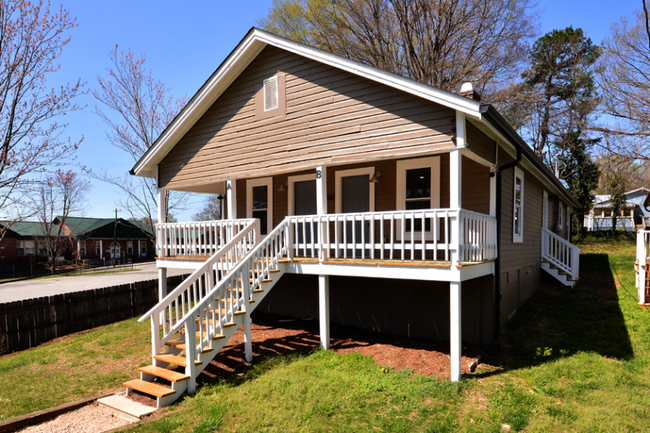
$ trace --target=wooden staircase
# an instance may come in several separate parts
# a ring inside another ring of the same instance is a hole
[[[579,278],[575,278],[575,279],[566,272],[561,269],[553,264],[545,261],[543,261],[541,267],[545,271],[550,275],[567,287],[573,287],[579,280]]]
[[[156,399],[158,408],[169,405],[178,399],[184,392],[193,393],[196,388],[196,379],[240,327],[244,325],[245,336],[246,360],[252,362],[252,351],[250,335],[250,315],[285,273],[288,239],[288,224],[281,224],[261,242],[257,242],[259,230],[252,224],[216,253],[157,305],[140,319],[141,323],[149,317],[152,324],[152,364],[138,369],[141,377],[124,383],[128,394],[133,390],[146,394]]]

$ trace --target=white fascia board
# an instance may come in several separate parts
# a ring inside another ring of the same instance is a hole
[[[133,170],[136,175],[154,178],[155,172],[153,165],[157,165],[162,159],[238,76],[252,61],[266,45],[271,45],[302,56],[374,81],[464,113],[476,119],[482,119],[479,102],[447,92],[347,59],[279,37],[255,28],[250,34],[206,83],[157,140],[154,149],[140,160]]]
[[[468,98],[453,94],[394,74],[341,57],[337,55],[291,41],[260,30],[256,29],[252,36],[268,44],[319,62],[386,85],[461,112],[478,119],[482,118],[480,111],[481,104]]]
[[[182,110],[160,137],[151,153],[143,158],[134,168],[134,173],[140,176],[151,177],[155,176],[155,167],[162,159],[202,116],[236,78],[253,60],[265,45],[256,40],[253,36],[249,36],[238,50],[231,55],[224,64],[200,90],[186,108]]]

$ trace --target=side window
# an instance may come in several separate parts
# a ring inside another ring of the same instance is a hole
[[[524,218],[524,172],[515,166],[513,196],[513,242],[519,243],[523,242]]]
[[[95,254],[98,256],[102,255],[101,254],[101,246],[99,241],[95,241]]]
[[[140,241],[140,246],[141,250],[140,251],[141,255],[146,256],[147,252],[147,245],[146,241]]]
[[[565,211],[564,207],[564,203],[560,201],[559,203],[558,222],[558,230],[562,230],[564,227],[564,222],[563,218]]]
[[[79,250],[80,255],[86,255],[86,241],[82,240],[79,245],[80,249],[80,252]]]
[[[260,219],[260,228],[262,236],[267,234],[273,229],[273,211],[272,204],[273,200],[272,177],[266,178],[247,180],[247,218],[255,218]]]
[[[24,240],[18,240],[17,243],[17,254],[18,256],[22,256],[33,255],[34,253],[35,247],[35,243],[34,241]]]
[[[127,254],[129,255],[133,255],[133,241],[127,241]]]

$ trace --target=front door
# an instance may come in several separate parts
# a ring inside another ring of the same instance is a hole
[[[340,202],[339,204],[341,213],[365,213],[373,210],[373,202],[374,184],[369,181],[374,171],[373,167],[364,169],[352,170],[337,173],[338,186],[337,191],[340,195]],[[359,245],[364,242],[368,242],[370,233],[370,223],[358,221],[346,221],[345,225],[343,238],[348,245],[352,243]],[[352,249],[346,247],[345,256],[358,258],[369,256],[369,250],[362,251],[360,248],[355,248],[353,253]]]
[[[291,180],[293,193],[293,209],[294,215],[315,215],[317,212],[316,189],[316,178],[292,181]],[[297,238],[298,248],[296,254],[299,256],[312,256],[312,249],[307,247],[314,240],[318,240],[318,225],[314,223],[312,225],[301,223],[297,223]]]

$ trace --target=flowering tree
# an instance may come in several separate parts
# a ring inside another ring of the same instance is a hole
[[[142,157],[185,104],[186,98],[176,99],[168,95],[169,91],[162,82],[154,80],[151,73],[144,68],[145,56],[136,58],[132,51],[122,52],[117,45],[109,55],[112,65],[107,71],[108,77],[98,77],[99,88],[92,92],[93,96],[107,108],[108,112],[96,106],[96,112],[111,129],[106,136],[112,145],[124,151],[136,162]],[[154,178],[133,178],[126,173],[115,174],[105,171],[100,173],[93,173],[94,177],[116,186],[124,195],[124,200],[118,204],[130,213],[132,219],[145,221],[152,227],[157,207],[157,186]],[[169,219],[172,212],[184,209],[187,204],[186,194],[174,194],[167,191],[165,209]]]
[[[78,108],[72,101],[81,90],[81,83],[68,84],[56,89],[47,87],[47,78],[59,69],[58,58],[69,39],[63,35],[77,24],[62,7],[53,12],[41,1],[13,0],[0,0],[0,218],[18,218],[32,187],[37,183],[36,174],[70,161],[79,143],[60,137],[66,125],[56,122],[55,118]],[[0,231],[0,239],[5,235]]]
[[[38,245],[40,254],[46,256],[51,266],[52,273],[54,273],[57,258],[61,256],[71,245],[71,240],[64,227],[69,216],[82,211],[85,203],[85,195],[90,189],[89,182],[74,172],[58,170],[49,176],[41,183],[37,193],[32,198],[33,211],[41,227],[42,235],[35,239]]]

